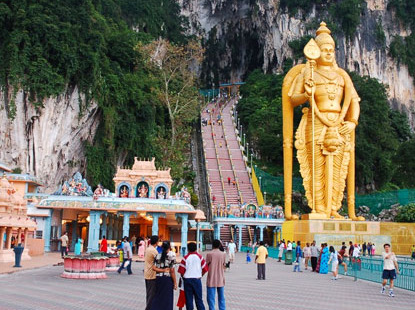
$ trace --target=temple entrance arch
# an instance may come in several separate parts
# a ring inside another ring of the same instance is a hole
[[[149,184],[146,182],[144,181],[142,181],[138,183],[136,189],[136,197],[141,198],[149,198]]]

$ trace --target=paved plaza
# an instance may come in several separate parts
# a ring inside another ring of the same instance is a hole
[[[226,297],[227,309],[233,310],[268,309],[272,310],[295,309],[319,310],[324,309],[381,309],[396,310],[415,309],[415,292],[399,289],[395,289],[396,298],[392,298],[380,294],[380,284],[363,281],[354,282],[352,277],[343,277],[336,281],[331,280],[330,275],[321,275],[305,271],[301,273],[292,273],[292,266],[287,266],[272,259],[268,259],[267,268],[267,281],[256,281],[256,264],[245,264],[245,254],[237,254],[236,262],[226,274]],[[125,271],[120,275],[115,272],[108,273],[108,280],[73,280],[60,278],[64,266],[46,266],[35,269],[0,275],[0,309],[112,309],[145,309],[145,292],[142,262],[134,262],[132,270],[135,274],[128,276]]]

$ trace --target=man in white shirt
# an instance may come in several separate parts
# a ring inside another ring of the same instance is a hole
[[[292,244],[289,240],[287,246],[287,251],[292,251]]]
[[[236,249],[236,245],[233,240],[231,240],[228,245],[229,259],[232,264],[234,262]]]
[[[383,268],[382,280],[383,278],[381,294],[385,294],[385,288],[388,280],[388,278],[390,282],[390,286],[389,295],[391,297],[395,297],[394,292],[393,294],[394,283],[394,279],[396,279],[396,274],[399,274],[399,269],[396,256],[395,256],[394,252],[391,252],[390,248],[390,244],[384,244],[384,250],[386,250],[382,253],[383,261],[384,259]]]
[[[285,242],[284,240],[282,241],[281,242],[279,246],[278,261],[279,262],[281,262],[282,256],[285,249]]]
[[[358,258],[360,255],[360,248],[356,245],[358,244],[355,244],[353,250],[352,255],[354,258]]]

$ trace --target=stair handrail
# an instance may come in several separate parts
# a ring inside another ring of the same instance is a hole
[[[224,137],[228,154],[230,159],[231,165],[232,170],[237,189],[240,206],[241,205],[243,204],[243,199],[239,184],[239,178],[237,177],[233,161],[231,152],[229,146],[226,132],[223,120],[223,118],[221,123],[224,134]],[[224,107],[231,103],[232,101],[232,99],[228,101],[228,102]]]
[[[237,128],[236,126],[236,121],[234,118],[233,124],[238,143],[240,149],[242,146],[241,141],[242,141],[240,136],[239,135],[239,129],[237,135],[236,133]],[[244,163],[245,169],[246,170],[248,171],[247,167],[248,169],[247,162],[243,159],[244,157],[244,153],[242,150],[242,159]],[[231,109],[231,114],[233,115],[234,108],[235,108],[238,101],[236,99],[236,103]],[[258,198],[254,189],[253,187],[253,192],[258,204]],[[248,174],[252,188],[252,181],[251,176],[248,172]],[[241,203],[242,205],[243,197],[242,192],[241,194]],[[238,138],[239,136],[239,140]]]
[[[225,204],[225,208],[227,207],[227,203],[226,192],[223,181],[223,177],[219,160],[218,152],[217,148],[216,135],[214,129],[212,118],[213,117],[212,113],[210,113],[211,125],[212,132],[212,136],[214,144],[215,154],[218,165],[219,174],[223,192]]]

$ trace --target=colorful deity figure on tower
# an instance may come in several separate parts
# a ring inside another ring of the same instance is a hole
[[[293,108],[308,102],[309,106],[302,109],[303,115],[295,136],[295,145],[307,199],[311,212],[302,218],[307,219],[339,219],[344,218],[338,213],[342,205],[343,195],[347,182],[347,198],[349,217],[354,220],[365,220],[355,215],[355,158],[354,154],[355,142],[355,129],[357,125],[360,111],[359,98],[351,79],[347,72],[337,66],[335,58],[335,43],[326,25],[323,21],[318,29],[316,39],[311,39],[304,49],[304,53],[307,59],[306,64],[300,64],[292,68],[286,75],[283,85],[283,118],[284,180],[285,209],[286,219],[297,219],[291,213],[292,191],[293,117]]]

